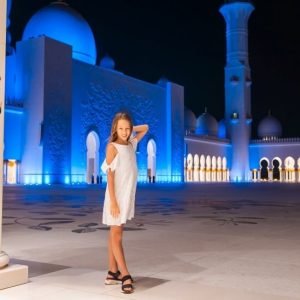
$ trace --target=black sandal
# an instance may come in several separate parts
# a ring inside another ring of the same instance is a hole
[[[130,294],[134,292],[134,288],[132,282],[133,284],[133,280],[131,276],[132,275],[124,275],[126,276],[122,277],[122,292],[126,294]],[[125,280],[126,282],[127,280],[131,280],[132,283],[130,284],[124,284]]]
[[[113,285],[118,284],[122,282],[122,278],[119,278],[119,277],[121,274],[119,270],[116,272],[108,271],[108,275],[105,280],[105,285]],[[112,277],[107,277],[110,276]]]

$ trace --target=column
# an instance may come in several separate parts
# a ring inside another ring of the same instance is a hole
[[[3,160],[4,128],[4,120],[5,98],[4,92],[5,86],[5,66],[6,44],[6,27],[7,23],[6,19],[7,5],[7,0],[0,0],[0,290],[6,288],[14,286],[28,282],[28,267],[20,265],[9,265],[9,258],[7,254],[2,250],[2,226],[3,204]]]

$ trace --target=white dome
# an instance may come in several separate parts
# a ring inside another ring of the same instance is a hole
[[[94,65],[96,62],[97,51],[93,33],[89,25],[86,21],[80,14],[63,2],[55,2],[41,9],[31,17],[25,28],[23,35],[22,40],[26,40],[35,37],[46,36],[72,46],[72,54],[73,58]]]
[[[276,138],[280,137],[282,134],[282,128],[281,124],[278,120],[278,119],[269,114],[269,115],[263,118],[260,122],[258,126],[258,136],[261,138],[272,138],[270,137]]]
[[[198,117],[196,124],[196,134],[200,135],[217,136],[218,134],[218,123],[216,119],[210,114],[206,112],[203,113],[203,114]]]
[[[185,131],[192,132],[194,133],[196,129],[196,117],[194,113],[192,111],[185,107],[184,110],[184,123]]]

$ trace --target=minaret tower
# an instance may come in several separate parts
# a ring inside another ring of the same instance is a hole
[[[225,117],[227,137],[231,139],[232,146],[231,167],[231,181],[245,181],[249,180],[249,143],[251,132],[251,77],[248,56],[248,19],[255,7],[248,1],[244,1],[228,1],[220,8],[220,12],[223,16],[226,22],[226,38],[227,50],[225,72]]]

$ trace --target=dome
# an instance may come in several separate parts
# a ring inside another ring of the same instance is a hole
[[[218,137],[221,138],[226,138],[226,126],[225,119],[223,119],[219,121],[218,126]]]
[[[282,134],[282,127],[280,122],[274,117],[270,114],[269,115],[263,118],[260,122],[258,126],[258,136],[261,138],[277,138],[281,136]]]
[[[198,117],[196,124],[196,134],[200,135],[217,136],[218,134],[218,123],[216,119],[210,114],[208,112],[204,112],[203,114]]]
[[[90,27],[83,17],[65,3],[61,2],[55,2],[43,8],[33,15],[27,24],[23,33],[22,40],[25,40],[43,35],[59,41],[72,46],[72,54],[73,58],[90,64],[95,64],[97,55],[95,41],[93,33]]]
[[[185,131],[194,133],[196,128],[196,117],[194,113],[192,111],[185,107],[184,112],[184,125]]]
[[[114,69],[115,67],[115,61],[109,56],[107,55],[103,57],[100,62],[100,66],[107,69]]]
[[[166,86],[169,81],[167,78],[163,76],[163,77],[160,78],[157,83],[159,86],[166,87]]]

